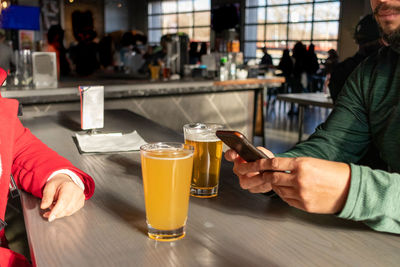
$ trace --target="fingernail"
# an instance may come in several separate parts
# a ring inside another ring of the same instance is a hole
[[[55,216],[54,215],[50,215],[48,221],[51,222],[55,219]]]

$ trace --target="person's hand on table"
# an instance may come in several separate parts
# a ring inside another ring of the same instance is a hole
[[[83,191],[68,175],[62,174],[58,174],[47,182],[43,190],[43,195],[40,207],[42,209],[51,209],[43,214],[44,218],[48,218],[49,222],[53,221],[55,219],[71,215],[83,207],[85,200],[85,196]]]
[[[270,191],[271,189],[290,205],[308,212],[317,213],[336,213],[342,210],[346,201],[350,185],[350,180],[351,172],[348,164],[312,158],[303,157],[297,158],[275,158],[271,152],[263,148],[258,147],[272,159],[262,159],[255,162],[248,163],[241,158],[234,150],[228,150],[225,154],[225,158],[229,161],[234,161],[234,166],[233,171],[239,178],[241,187],[248,190],[253,193],[261,193]]]

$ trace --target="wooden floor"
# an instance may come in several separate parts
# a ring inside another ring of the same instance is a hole
[[[285,152],[296,144],[298,140],[298,115],[288,115],[288,111],[290,110],[290,104],[280,103],[277,102],[272,104],[268,110],[267,117],[265,123],[266,147],[275,153]],[[313,133],[316,127],[320,124],[325,121],[332,109],[308,106],[305,110],[304,119],[304,129],[303,140],[307,139],[309,135]],[[256,137],[254,141],[255,145],[261,145],[261,137]],[[296,106],[295,110],[297,110]]]

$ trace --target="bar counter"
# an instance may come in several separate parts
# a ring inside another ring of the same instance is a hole
[[[8,98],[15,98],[22,104],[42,104],[75,101],[79,101],[78,86],[88,86],[103,85],[105,92],[105,99],[114,99],[136,97],[175,95],[189,94],[210,93],[236,91],[243,91],[259,89],[265,84],[280,84],[285,81],[283,77],[270,77],[272,78],[237,80],[224,81],[202,80],[185,80],[152,82],[143,80],[130,80],[124,79],[116,80],[107,79],[99,80],[60,82],[57,88],[30,88],[8,87],[1,87],[0,91],[2,96]]]
[[[181,240],[169,243],[155,241],[147,237],[146,230],[144,197],[139,152],[80,155],[72,138],[73,133],[79,130],[79,112],[65,112],[57,115],[23,119],[23,123],[39,138],[62,155],[71,160],[73,164],[92,175],[96,184],[96,190],[93,198],[87,201],[83,209],[71,216],[50,223],[41,217],[40,200],[26,193],[22,194],[22,203],[29,243],[34,265],[38,267],[47,266],[190,266],[397,266],[400,261],[400,238],[396,235],[375,232],[359,222],[353,222],[340,219],[333,215],[322,215],[310,214],[291,207],[278,198],[271,198],[261,194],[252,194],[240,188],[237,179],[232,171],[232,164],[223,160],[221,168],[221,183],[218,197],[210,199],[190,198],[189,211],[186,236]],[[183,135],[126,110],[106,110],[105,115],[105,131],[110,132],[120,131],[125,133],[137,130],[147,142],[166,141],[174,141],[183,142]]]
[[[61,82],[57,88],[42,89],[14,90],[16,88],[2,88],[1,93],[2,97],[18,99],[23,105],[24,117],[34,117],[48,115],[53,115],[60,111],[67,110],[80,110],[78,86],[99,85],[104,85],[105,103],[105,109],[125,108],[179,132],[184,124],[191,122],[212,122],[224,124],[228,128],[239,130],[250,138],[254,137],[255,121],[255,102],[268,86],[278,86],[286,80],[282,77],[268,77],[270,78],[226,81],[200,80],[187,80],[156,82],[126,79],[103,79],[87,81],[75,81]]]

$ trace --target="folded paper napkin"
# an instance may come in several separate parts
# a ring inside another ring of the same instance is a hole
[[[127,134],[118,133],[100,134],[76,134],[77,142],[78,140],[79,147],[82,152],[117,152],[132,151],[139,150],[141,145],[147,144],[146,143],[143,138],[135,131]]]

